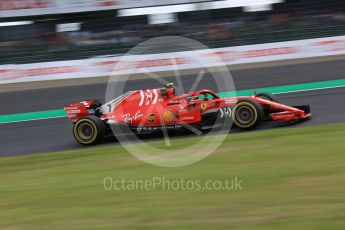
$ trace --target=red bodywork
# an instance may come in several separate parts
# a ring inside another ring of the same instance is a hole
[[[231,117],[232,109],[238,101],[249,99],[254,100],[260,104],[268,113],[271,120],[284,122],[305,119],[311,116],[310,112],[305,110],[262,99],[255,96],[250,96],[227,98],[222,98],[210,90],[200,90],[179,96],[175,95],[174,88],[163,88],[161,89],[152,89],[131,91],[103,105],[96,101],[89,100],[71,104],[65,108],[68,118],[73,122],[87,115],[95,115],[108,124],[126,124],[132,127],[151,127],[176,125],[197,124],[202,122],[202,116],[207,113],[214,112],[219,113],[221,117]]]
[[[299,120],[308,118],[312,115],[309,111],[307,112],[301,109],[300,109],[282,104],[262,99],[258,97],[254,96],[250,97],[238,97],[238,100],[242,100],[250,98],[260,103],[263,107],[267,107],[270,112],[271,110],[270,116],[273,121],[288,122],[288,121]]]

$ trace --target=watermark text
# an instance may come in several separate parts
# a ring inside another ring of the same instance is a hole
[[[201,190],[210,191],[214,190],[235,191],[239,191],[243,189],[242,184],[242,180],[237,176],[227,180],[214,179],[214,180],[189,179],[181,178],[175,179],[171,179],[163,177],[154,177],[147,179],[129,179],[123,178],[117,179],[110,177],[105,177],[103,180],[103,186],[106,191],[166,191],[203,191]]]

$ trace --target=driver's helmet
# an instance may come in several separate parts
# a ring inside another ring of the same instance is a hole
[[[166,93],[167,91],[167,96],[170,98],[175,96],[175,91],[174,84],[172,83],[167,83],[166,85],[165,83]]]
[[[174,88],[174,84],[172,83],[169,83],[165,84],[165,86],[167,89],[170,88]]]

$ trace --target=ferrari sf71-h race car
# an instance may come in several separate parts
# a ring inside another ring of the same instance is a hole
[[[107,135],[112,134],[111,125],[121,126],[125,126],[135,133],[149,133],[164,129],[175,129],[190,126],[201,131],[209,130],[215,127],[224,125],[227,121],[231,121],[231,125],[246,130],[253,129],[259,125],[262,121],[272,121],[285,122],[303,120],[311,116],[309,105],[291,107],[278,102],[274,95],[267,93],[262,93],[252,96],[246,96],[227,98],[222,98],[210,90],[205,89],[182,95],[175,95],[175,89],[172,84],[167,84],[164,88],[130,91],[102,105],[100,101],[94,100],[88,100],[70,104],[65,110],[69,119],[74,123],[73,130],[73,135],[77,142],[84,145],[90,145],[98,143]]]

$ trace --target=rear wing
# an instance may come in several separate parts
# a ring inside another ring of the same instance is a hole
[[[64,108],[67,114],[67,117],[73,122],[77,121],[79,119],[89,115],[93,115],[100,116],[101,114],[101,112],[97,109],[103,104],[98,100],[86,100],[84,101],[73,103]]]

